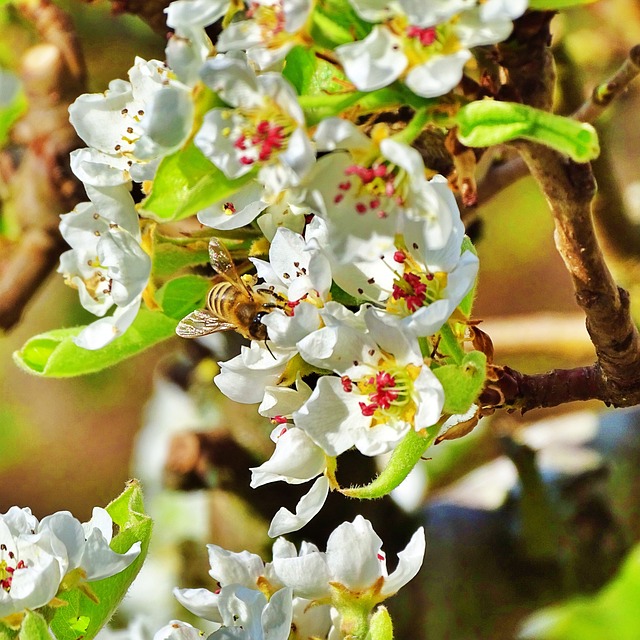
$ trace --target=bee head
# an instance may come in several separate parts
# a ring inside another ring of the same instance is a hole
[[[256,313],[248,328],[248,332],[252,339],[262,341],[266,341],[268,337],[267,331],[267,327],[262,323],[262,319],[269,312],[263,311]]]

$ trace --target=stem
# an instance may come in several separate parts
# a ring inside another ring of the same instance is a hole
[[[625,91],[630,83],[640,74],[640,45],[636,45],[630,51],[627,58],[613,76],[604,82],[594,88],[590,98],[573,114],[573,118],[582,122],[593,122],[599,117],[615,98]]]
[[[429,112],[426,107],[418,109],[411,120],[403,130],[391,137],[392,140],[409,145],[420,135],[430,120]]]
[[[298,96],[298,101],[303,109],[315,109],[327,107],[331,108],[335,108],[344,102],[348,102],[350,104],[361,98],[364,94],[361,92],[355,91],[347,93],[304,95]]]
[[[439,431],[439,425],[438,429],[430,428],[428,435],[422,435],[411,429],[393,453],[386,468],[368,485],[341,490],[342,494],[352,498],[371,499],[379,498],[388,494],[399,485],[407,476],[433,442]]]
[[[445,355],[451,356],[454,360],[456,364],[460,365],[463,359],[464,359],[465,353],[459,341],[456,337],[449,323],[447,321],[440,330],[441,339],[440,346],[442,346]]]

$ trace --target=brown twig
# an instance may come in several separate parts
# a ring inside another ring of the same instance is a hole
[[[124,13],[128,13],[132,15],[136,15],[149,25],[156,33],[163,37],[170,31],[166,24],[166,16],[164,12],[165,8],[169,6],[170,0],[111,0],[113,14],[118,15]]]
[[[629,313],[628,293],[617,286],[606,264],[594,231],[592,215],[596,186],[591,165],[577,163],[554,150],[531,141],[519,141],[514,144],[546,198],[554,218],[556,246],[572,279],[577,302],[585,314],[587,330],[596,350],[597,360],[593,366],[566,370],[558,370],[535,376],[527,376],[505,367],[495,367],[492,372],[492,381],[486,390],[484,400],[489,407],[504,406],[525,411],[531,408],[553,406],[574,400],[598,399],[615,406],[628,406],[640,403],[640,335]],[[548,104],[553,90],[553,61],[548,44],[548,23],[541,22],[537,39],[531,39],[531,34],[525,31],[525,36],[540,45],[538,51],[525,51],[529,56],[533,54],[538,62],[525,69],[516,55],[511,61],[514,68],[534,73],[535,77],[529,84],[525,76],[518,79],[524,102],[536,106]],[[538,83],[538,77],[548,78],[545,84]]]
[[[506,366],[494,368],[492,375],[495,379],[485,389],[479,400],[483,407],[492,409],[498,407],[524,412],[538,408],[549,408],[576,401],[599,400],[611,405],[606,387],[602,382],[601,371],[598,364],[588,366],[566,369],[557,369],[541,374],[524,374]]]
[[[629,52],[628,56],[612,77],[594,88],[590,98],[586,101],[573,113],[571,117],[582,122],[593,123],[598,119],[615,98],[621,95],[632,81],[640,74],[640,45],[636,45]],[[486,174],[478,183],[478,202],[483,205],[506,188],[529,174],[528,168],[522,158],[514,157],[503,163],[495,163],[488,170]],[[502,48],[504,65],[512,64],[512,70],[515,70],[513,61],[514,51],[508,48],[509,40]],[[473,209],[468,209],[462,214],[471,217]],[[520,67],[524,66],[525,62],[518,62]],[[512,73],[512,77],[517,78],[517,73]],[[599,178],[597,183],[601,184],[603,179]],[[509,52],[505,56],[505,49]]]
[[[24,56],[20,73],[28,103],[28,111],[14,126],[10,136],[16,148],[1,152],[2,179],[5,183],[3,213],[12,217],[20,232],[13,240],[4,240],[0,260],[0,328],[8,330],[18,322],[26,305],[56,264],[65,245],[58,231],[59,214],[71,210],[81,198],[81,185],[71,174],[68,164],[69,153],[82,144],[68,121],[68,106],[85,88],[85,65],[76,36],[68,16],[48,0],[41,0],[21,7],[26,16],[33,22],[44,42],[32,47]]]
[[[576,111],[572,115],[573,118],[582,122],[593,122],[599,117],[615,98],[625,91],[628,86],[640,73],[640,45],[636,45],[630,51],[627,58],[616,72],[610,79],[595,87],[589,99]]]

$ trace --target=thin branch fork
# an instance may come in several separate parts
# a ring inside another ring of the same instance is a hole
[[[626,58],[611,78],[596,86],[589,97],[571,116],[575,120],[587,123],[594,123],[617,97],[624,93],[632,81],[636,79],[640,73],[640,44],[633,47]],[[487,173],[478,184],[478,202],[484,204],[506,188],[529,174],[528,168],[522,157],[517,156],[502,163],[496,163],[488,169]],[[462,215],[468,219],[473,217],[474,208],[466,208]]]
[[[578,164],[551,149],[535,143],[522,142],[517,145],[531,173],[541,187],[554,217],[556,246],[572,279],[577,302],[585,313],[587,330],[596,350],[597,361],[594,365],[570,370],[557,370],[536,376],[526,376],[506,367],[496,367],[493,387],[500,394],[499,404],[524,411],[536,407],[553,406],[573,400],[597,399],[616,407],[629,406],[640,403],[640,335],[630,315],[628,293],[616,284],[607,266],[597,240],[592,221],[592,207],[596,188],[590,164]],[[492,397],[488,392],[485,402]]]

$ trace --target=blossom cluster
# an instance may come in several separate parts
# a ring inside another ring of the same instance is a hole
[[[379,604],[394,594],[416,575],[421,566],[425,550],[424,530],[420,528],[413,536],[404,550],[398,554],[398,565],[392,573],[388,575],[382,542],[366,519],[358,515],[353,522],[345,522],[330,535],[325,552],[321,552],[314,544],[303,542],[298,552],[293,544],[280,537],[274,543],[272,561],[265,564],[260,557],[245,551],[236,553],[208,544],[210,575],[218,584],[214,591],[203,588],[174,590],[177,600],[192,613],[217,624],[218,629],[209,636],[210,640],[233,638],[287,640],[292,637],[337,640],[357,628],[361,618],[367,621]],[[201,631],[187,623],[175,620],[155,633],[154,640],[199,640],[203,635]]]
[[[512,21],[526,11],[527,0],[457,0],[420,6],[410,2],[334,1],[321,8],[312,0],[232,2],[225,0],[176,0],[167,9],[167,25],[175,31],[166,48],[167,63],[137,59],[127,81],[114,80],[103,94],[82,95],[70,108],[71,122],[88,146],[72,154],[72,169],[85,185],[90,200],[62,218],[61,230],[71,248],[59,266],[68,284],[79,290],[82,306],[102,318],[77,336],[77,345],[99,350],[130,327],[140,306],[151,270],[150,247],[142,248],[137,214],[130,192],[132,180],[149,189],[161,159],[181,148],[192,136],[197,148],[230,179],[240,179],[232,199],[225,197],[199,211],[199,221],[218,230],[236,229],[255,222],[270,241],[279,225],[303,232],[306,215],[320,207],[327,225],[329,258],[336,265],[332,276],[339,286],[378,301],[394,271],[385,274],[396,231],[420,234],[415,259],[432,261],[433,269],[451,273],[456,266],[451,255],[434,255],[432,251],[456,251],[449,237],[453,225],[438,184],[428,188],[419,156],[383,131],[365,133],[346,119],[329,119],[309,127],[296,92],[281,70],[295,47],[310,49],[333,62],[333,72],[345,85],[366,93],[401,81],[419,97],[439,97],[455,88],[472,59],[470,48],[503,40],[511,31]],[[214,91],[223,105],[198,115],[198,98],[204,85]],[[221,19],[223,28],[213,49],[205,28]],[[402,295],[396,294],[412,307],[424,293]],[[412,288],[406,277],[401,288]],[[419,221],[431,231],[425,236]]]
[[[235,357],[221,364],[214,383],[233,401],[259,404],[258,412],[273,422],[274,453],[268,461],[252,470],[252,488],[273,482],[314,483],[292,512],[283,507],[273,518],[269,532],[274,537],[302,528],[320,511],[330,490],[342,490],[336,478],[337,458],[352,447],[369,457],[396,451],[412,434],[430,444],[445,425],[477,418],[477,387],[468,392],[469,398],[450,398],[469,347],[468,318],[478,264],[449,183],[428,166],[413,143],[433,119],[433,98],[454,94],[466,71],[473,72],[472,48],[502,41],[527,7],[527,0],[452,0],[427,3],[367,1],[253,0],[248,3],[219,0],[176,0],[167,8],[167,23],[174,31],[166,48],[167,62],[136,60],[127,81],[114,80],[103,94],[81,95],[70,108],[70,120],[88,147],[72,153],[71,168],[84,184],[89,200],[61,218],[61,232],[71,248],[61,258],[60,272],[79,292],[81,304],[100,318],[75,336],[77,346],[100,350],[132,325],[144,300],[151,311],[163,306],[154,297],[155,283],[154,221],[172,220],[146,203],[164,196],[158,178],[170,160],[181,169],[186,191],[209,171],[215,198],[196,188],[198,206],[187,207],[211,233],[211,264],[228,288],[212,288],[206,308],[195,309],[178,324],[178,334],[193,338],[233,328],[254,339]],[[399,126],[380,116],[392,106],[410,111]],[[235,315],[235,299],[253,303],[251,318]],[[254,267],[255,277],[239,277],[233,259]],[[214,48],[205,29],[219,20],[222,27]],[[136,204],[133,192],[150,197]],[[232,259],[223,242],[235,248]],[[229,603],[245,597],[234,592]]]
[[[51,603],[58,593],[81,585],[85,593],[91,594],[88,583],[110,577],[128,567],[140,554],[141,546],[137,541],[126,553],[118,554],[109,547],[112,537],[113,521],[105,509],[94,508],[91,520],[82,524],[68,512],[62,511],[46,517],[39,521],[28,508],[11,507],[5,514],[0,514],[0,622],[15,624],[27,609],[36,610]]]

